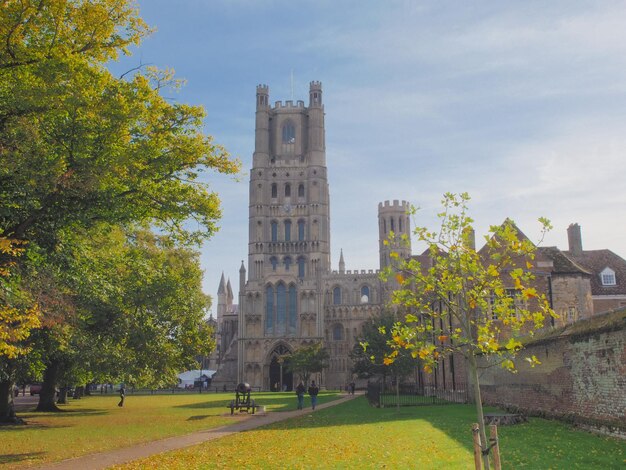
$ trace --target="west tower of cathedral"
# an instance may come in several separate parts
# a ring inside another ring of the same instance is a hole
[[[257,85],[256,99],[255,147],[250,175],[249,198],[249,234],[247,270],[242,262],[239,280],[239,303],[236,307],[229,303],[229,283],[226,289],[222,278],[218,300],[218,330],[222,334],[218,361],[220,366],[213,382],[229,384],[244,381],[267,390],[281,386],[291,391],[295,380],[284,366],[284,356],[303,346],[321,342],[331,354],[330,367],[318,378],[326,387],[340,387],[352,380],[349,354],[366,320],[379,312],[387,298],[376,270],[347,271],[342,252],[337,271],[330,268],[330,204],[326,157],[322,83],[314,81],[310,84],[308,106],[302,101],[277,102],[271,106],[268,85]],[[381,268],[388,264],[391,247],[383,243],[391,231],[399,235],[410,233],[407,202],[386,201],[378,206]],[[410,256],[410,246],[401,255]]]

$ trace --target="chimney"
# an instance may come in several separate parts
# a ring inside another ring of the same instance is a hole
[[[582,242],[581,231],[580,227],[577,222],[572,224],[570,224],[567,230],[568,236],[569,249],[570,253],[574,255],[578,255],[582,254]]]

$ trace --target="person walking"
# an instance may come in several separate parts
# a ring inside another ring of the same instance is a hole
[[[119,407],[123,407],[124,403],[125,395],[125,388],[123,384],[120,387],[119,393],[120,395],[120,401],[118,404]]]
[[[297,402],[297,407],[298,411],[303,409],[304,401],[304,395],[306,391],[305,387],[302,381],[300,381],[296,388]]]
[[[312,408],[314,411],[317,403],[317,397],[319,392],[319,388],[318,387],[315,383],[315,381],[311,381],[311,384],[308,389],[308,393],[311,398],[311,402]]]

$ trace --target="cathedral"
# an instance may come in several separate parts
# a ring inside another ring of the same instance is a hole
[[[321,342],[330,354],[330,367],[316,377],[324,388],[339,388],[353,380],[349,355],[366,320],[379,313],[389,296],[378,276],[378,270],[346,270],[342,253],[336,270],[331,269],[330,204],[326,156],[323,97],[321,83],[314,81],[310,83],[308,107],[303,101],[269,102],[269,86],[257,85],[256,98],[255,147],[250,174],[249,199],[249,235],[247,269],[243,261],[239,271],[239,298],[235,305],[231,283],[222,276],[217,297],[217,346],[213,366],[218,369],[212,383],[228,386],[244,381],[263,390],[293,390],[296,381],[285,364],[290,353],[301,347]],[[397,234],[411,234],[407,202],[394,200],[380,203],[378,207],[380,269],[388,265],[391,250],[410,257],[410,245],[399,247],[383,243],[392,231]]]

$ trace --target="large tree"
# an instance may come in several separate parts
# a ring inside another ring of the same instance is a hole
[[[289,371],[297,375],[307,385],[312,374],[321,372],[329,366],[328,362],[330,357],[328,352],[320,342],[314,344],[300,347],[288,356],[289,361],[287,367]]]
[[[51,285],[49,303],[40,306],[44,324],[56,327],[42,329],[39,340],[59,353],[68,345],[68,329],[82,327],[81,311],[69,306],[73,296],[65,290],[65,279],[54,264],[64,249],[63,238],[68,231],[88,230],[97,224],[119,224],[146,223],[168,233],[180,244],[197,243],[213,234],[220,214],[219,200],[200,176],[206,169],[229,174],[237,172],[240,166],[202,130],[204,109],[170,101],[161,96],[161,89],[180,85],[169,70],[139,69],[122,77],[115,77],[106,69],[106,63],[140,42],[150,31],[141,19],[133,2],[128,0],[21,0],[0,2],[0,231],[3,236],[24,245],[42,263],[51,262],[53,266],[28,267],[34,256],[16,257],[9,253],[0,254],[3,262],[17,262],[23,272],[42,277],[34,285]],[[12,381],[7,355],[0,355],[0,399],[7,393]],[[0,402],[0,417],[6,413],[8,403]],[[55,363],[50,361],[48,368],[54,369]]]
[[[485,431],[477,360],[479,356],[495,358],[500,365],[513,371],[515,357],[522,348],[520,338],[543,326],[543,321],[553,313],[545,296],[537,291],[533,269],[536,246],[521,233],[509,219],[499,226],[492,226],[484,247],[478,252],[475,248],[473,222],[467,211],[468,194],[447,194],[442,201],[443,209],[439,215],[441,225],[437,232],[420,226],[413,231],[419,241],[427,245],[428,262],[421,264],[417,258],[404,260],[394,253],[395,263],[385,273],[398,287],[393,293],[393,302],[406,310],[405,320],[394,325],[390,345],[395,349],[387,358],[392,362],[401,350],[407,350],[424,362],[425,371],[432,371],[440,359],[454,353],[460,353],[466,358],[473,387],[485,469],[489,468],[488,442]],[[540,218],[543,232],[549,228],[549,221]],[[534,356],[525,358],[533,365],[539,363]],[[452,319],[452,329],[443,325],[449,325]],[[396,243],[392,235],[390,243]]]

